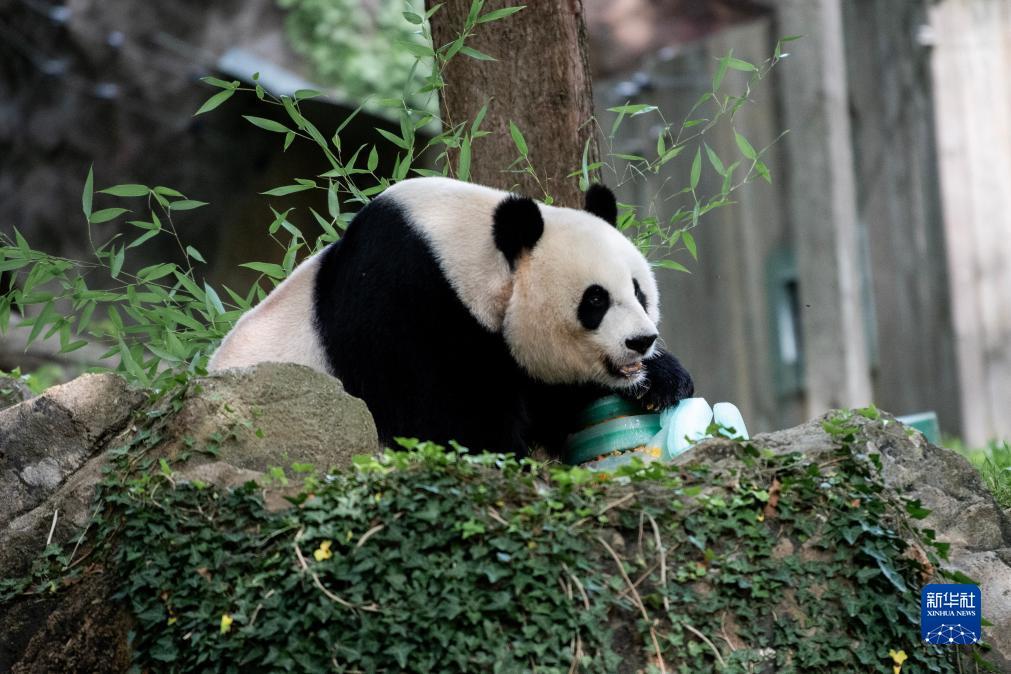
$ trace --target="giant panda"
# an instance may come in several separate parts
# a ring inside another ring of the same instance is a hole
[[[693,395],[693,381],[677,359],[657,346],[659,302],[656,280],[646,259],[616,227],[617,204],[608,188],[595,184],[585,194],[585,210],[556,207],[495,189],[446,178],[424,177],[400,181],[370,202],[352,220],[343,238],[300,264],[291,275],[237,322],[208,363],[211,371],[271,360],[300,363],[339,378],[348,392],[363,399],[373,414],[382,441],[387,444],[399,436],[444,442],[455,440],[467,448],[523,455],[535,445],[557,455],[582,406],[611,391],[657,410]]]

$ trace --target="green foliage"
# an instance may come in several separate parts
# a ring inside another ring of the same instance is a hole
[[[985,447],[970,449],[959,441],[947,440],[945,445],[965,456],[979,470],[985,484],[1000,505],[1006,509],[1011,507],[1011,445],[1007,442],[990,441]]]
[[[354,468],[326,476],[299,464],[300,488],[287,487],[291,508],[267,510],[262,488],[252,483],[229,492],[179,478],[174,464],[155,457],[160,425],[182,397],[166,398],[130,446],[114,451],[115,465],[103,485],[90,556],[120,575],[121,595],[136,616],[134,651],[140,668],[179,671],[580,671],[655,670],[661,656],[668,671],[892,671],[891,651],[907,655],[904,671],[956,672],[958,653],[977,655],[980,648],[943,649],[918,642],[919,592],[947,550],[908,522],[928,514],[918,503],[895,500],[882,487],[876,455],[866,455],[854,417],[843,415],[825,424],[839,448],[815,463],[799,454],[777,454],[749,444],[736,445],[736,460],[725,466],[638,464],[608,475],[407,440],[405,450],[357,459]],[[62,587],[61,574],[76,570],[74,554],[54,549],[31,579],[20,579],[7,593]]]
[[[278,4],[287,10],[286,29],[291,46],[307,60],[317,81],[333,88],[348,100],[365,100],[371,98],[399,98],[410,94],[407,88],[415,72],[427,77],[432,69],[431,59],[419,60],[416,54],[417,48],[427,48],[427,44],[418,39],[418,26],[424,22],[423,4],[420,0],[400,2],[377,2],[366,8],[360,0],[278,0]],[[421,106],[433,104],[431,100],[412,101]]]
[[[253,115],[244,118],[263,132],[277,135],[282,153],[295,142],[309,143],[319,151],[328,168],[317,176],[299,177],[263,193],[272,198],[315,189],[326,194],[326,214],[274,210],[268,233],[283,252],[282,262],[250,261],[241,265],[262,275],[246,290],[214,285],[204,276],[205,255],[181,238],[175,222],[206,204],[167,187],[126,184],[95,190],[94,172],[88,172],[81,197],[93,259],[73,260],[47,254],[32,246],[18,230],[0,236],[0,335],[10,330],[12,317],[28,345],[40,339],[58,339],[61,353],[69,353],[99,343],[117,371],[134,383],[158,388],[169,384],[178,372],[200,372],[219,341],[243,312],[265,296],[267,289],[282,281],[303,257],[338,239],[357,210],[393,183],[414,175],[449,175],[467,180],[482,137],[486,105],[474,119],[451,124],[437,118],[435,100],[445,84],[442,73],[453,58],[492,59],[465,44],[470,37],[523,8],[484,11],[484,0],[474,0],[456,40],[433,47],[427,19],[440,9],[439,3],[422,14],[407,3],[400,17],[413,31],[411,39],[400,43],[415,61],[398,96],[372,100],[399,121],[399,133],[377,129],[377,142],[345,148],[340,133],[362,108],[358,108],[328,137],[303,114],[300,103],[321,93],[305,89],[288,96],[273,96],[252,76],[253,86],[207,76],[203,82],[216,90],[194,114],[208,114],[238,95],[255,97],[265,106],[283,114],[285,121]],[[621,183],[659,173],[679,155],[692,156],[689,185],[656,195],[645,216],[633,205],[622,205],[619,226],[662,268],[687,272],[687,266],[668,257],[683,250],[697,260],[697,246],[691,231],[707,212],[729,203],[732,192],[757,176],[770,179],[763,155],[735,130],[740,157],[720,159],[703,137],[722,121],[731,124],[747,101],[752,88],[782,57],[779,43],[772,58],[755,66],[729,54],[717,61],[711,91],[700,98],[680,126],[668,122],[656,106],[632,103],[610,109],[615,116],[606,137],[596,120],[588,120],[611,146],[624,119],[640,115],[655,115],[662,125],[655,158],[640,157],[609,151],[600,162],[588,163],[589,142],[571,175],[584,186],[603,177]],[[303,30],[341,20],[348,3],[291,0],[293,22]],[[503,158],[503,170],[537,176],[522,129],[510,121],[509,129],[517,154],[513,161]],[[166,244],[178,250],[178,259],[137,268],[130,256],[139,247]],[[120,232],[103,241],[94,241],[93,225],[126,221]],[[713,171],[722,182],[718,194],[703,194],[702,178]],[[658,203],[674,203],[687,200],[662,222],[653,210]],[[727,94],[730,70],[747,77],[740,92]],[[395,156],[389,176],[377,173],[380,154]],[[551,204],[553,196],[546,192],[539,196]]]
[[[6,274],[0,296],[0,335],[8,331],[13,316],[27,343],[58,337],[61,353],[69,353],[95,342],[107,347],[102,357],[116,359],[115,369],[133,383],[157,388],[170,384],[178,372],[200,372],[215,346],[243,312],[267,294],[259,282],[275,285],[285,279],[300,259],[339,238],[355,211],[391,184],[410,175],[449,174],[448,151],[479,136],[476,123],[465,136],[461,127],[450,129],[424,143],[416,144],[417,132],[436,118],[430,112],[410,106],[411,96],[381,102],[399,116],[401,134],[380,133],[398,149],[392,176],[378,176],[378,146],[362,145],[352,151],[342,147],[340,133],[362,108],[353,112],[328,140],[301,112],[300,102],[320,94],[306,89],[279,98],[264,90],[255,73],[253,87],[206,76],[205,83],[218,90],[194,114],[208,114],[236,95],[250,95],[285,112],[287,123],[255,116],[245,117],[253,126],[282,136],[282,152],[297,139],[315,144],[331,168],[313,179],[294,178],[293,182],[264,192],[269,197],[320,189],[327,194],[327,216],[310,209],[312,235],[308,235],[288,217],[292,211],[274,212],[267,234],[284,250],[282,263],[252,261],[241,265],[262,274],[249,289],[216,288],[203,276],[204,255],[180,238],[175,220],[206,204],[167,187],[126,184],[95,191],[93,170],[89,170],[81,196],[93,260],[71,260],[36,250],[16,228],[11,234],[0,233],[0,271]],[[183,263],[165,262],[134,270],[128,260],[133,248],[164,242],[179,250]],[[94,242],[92,226],[133,217],[125,223],[138,231],[134,238],[118,233],[105,242]],[[438,72],[423,76],[413,71],[414,93],[434,99],[442,83]],[[444,68],[451,48],[414,47],[417,62],[433,58]],[[440,149],[441,172],[412,166],[420,154]],[[95,208],[95,199],[123,199],[124,207]],[[497,19],[478,13],[469,27]],[[430,44],[427,25],[422,22],[420,38]],[[367,178],[375,184],[360,190],[357,181]],[[479,11],[484,1],[475,0]]]
[[[732,50],[718,60],[709,91],[702,94],[679,123],[668,120],[657,106],[643,103],[631,103],[607,109],[616,114],[607,133],[600,129],[607,150],[600,162],[587,165],[585,158],[578,174],[585,190],[591,172],[600,171],[605,180],[619,186],[667,171],[671,162],[688,150],[692,150],[687,185],[678,187],[678,183],[665,180],[645,208],[639,209],[632,205],[623,205],[618,226],[627,232],[644,252],[658,259],[653,263],[659,267],[687,273],[687,267],[668,258],[683,250],[698,261],[697,245],[691,232],[708,212],[732,203],[732,193],[757,178],[771,183],[771,173],[763,159],[772,144],[757,150],[735,127],[735,118],[749,100],[753,88],[766,77],[785,55],[782,46],[800,36],[787,36],[777,42],[772,56],[761,63],[753,63],[734,57]],[[655,117],[660,126],[654,156],[635,155],[615,150],[618,130],[627,119],[641,115]],[[721,158],[706,141],[720,125],[730,125],[740,157]],[[747,76],[738,92],[728,92],[727,74],[736,70]],[[702,179],[707,173],[720,187],[714,194],[705,194],[701,189]],[[675,209],[671,215],[660,214],[659,205]]]
[[[57,383],[59,375],[59,368],[51,365],[42,367],[31,373],[23,373],[19,367],[9,372],[0,370],[0,378],[7,377],[17,381],[28,388],[36,396],[49,387]],[[14,393],[13,387],[4,387],[0,380],[0,399]]]
[[[217,291],[200,277],[197,267],[205,263],[201,253],[191,246],[184,246],[174,225],[175,214],[205,205],[169,188],[119,184],[98,192],[130,200],[132,208],[109,208],[93,211],[93,174],[89,169],[82,200],[94,261],[70,260],[35,250],[16,229],[13,238],[0,233],[0,268],[9,274],[8,284],[0,298],[0,332],[7,332],[12,314],[23,316],[17,327],[27,331],[27,342],[58,336],[61,354],[73,352],[93,341],[108,346],[102,358],[118,357],[118,370],[142,385],[161,384],[177,368],[192,369],[204,361],[211,347],[257,297],[257,287],[242,295],[225,288],[233,304],[226,309]],[[128,251],[158,238],[167,239],[179,247],[184,264],[165,262],[130,271],[123,270]],[[92,225],[119,218],[128,213],[137,218],[127,223],[139,233],[133,238],[117,234],[99,245],[92,239]],[[93,283],[97,271],[109,276]]]

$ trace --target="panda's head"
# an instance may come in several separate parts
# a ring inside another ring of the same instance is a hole
[[[613,194],[606,188],[595,184],[586,194],[585,210],[550,207],[522,197],[510,197],[499,203],[494,215],[494,241],[513,271],[512,287],[503,322],[503,335],[515,359],[531,376],[548,383],[596,383],[612,388],[634,387],[645,379],[642,361],[654,354],[659,316],[657,285],[649,264],[637,248],[616,229],[617,206]]]

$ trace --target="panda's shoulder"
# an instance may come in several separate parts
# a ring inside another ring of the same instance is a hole
[[[443,197],[481,199],[488,198],[498,200],[508,196],[507,192],[489,187],[442,176],[424,176],[402,180],[392,185],[383,192],[383,197],[405,202],[416,200],[425,200]]]
[[[383,192],[381,199],[396,204],[405,214],[411,223],[425,230],[439,229],[445,225],[448,218],[458,222],[467,215],[490,220],[495,207],[510,194],[497,189],[444,177],[419,177],[400,181]]]

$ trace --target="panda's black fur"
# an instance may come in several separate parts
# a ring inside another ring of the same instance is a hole
[[[488,331],[469,313],[447,281],[427,243],[408,225],[397,203],[379,198],[369,203],[353,220],[340,244],[325,251],[315,284],[315,317],[333,374],[341,380],[348,392],[365,400],[385,443],[401,435],[444,442],[453,439],[468,447],[507,452],[526,447],[524,432],[530,419],[521,390],[526,382],[501,336]]]
[[[535,380],[518,365],[501,333],[486,328],[466,307],[446,277],[429,242],[407,221],[410,216],[395,199],[379,197],[358,212],[341,241],[322,252],[313,292],[314,318],[330,372],[342,381],[347,391],[368,403],[383,442],[390,445],[396,436],[414,437],[445,443],[452,439],[471,449],[525,454],[532,445],[541,445],[556,454],[573,428],[578,411],[594,398],[612,392],[597,384],[549,385]],[[511,266],[524,249],[536,244],[540,219],[535,203],[528,199],[506,198],[495,211],[494,241]],[[649,385],[646,390],[626,391],[625,395],[639,394],[649,406],[664,407],[692,394],[692,379],[672,355],[659,351],[645,363]],[[587,197],[587,210],[613,224],[617,213],[614,197],[604,188],[592,188]]]

